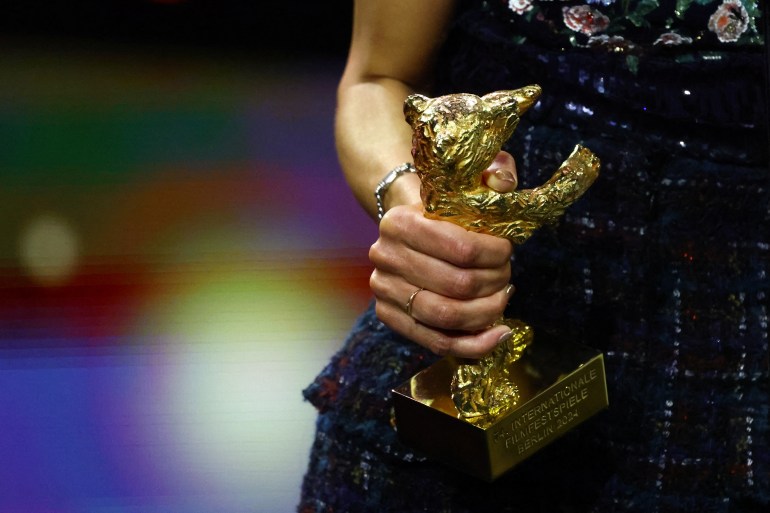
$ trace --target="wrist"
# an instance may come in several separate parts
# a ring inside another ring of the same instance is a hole
[[[392,207],[402,204],[412,203],[420,200],[419,191],[420,183],[414,167],[411,163],[405,163],[396,167],[389,171],[377,185],[374,192],[376,203],[378,220],[381,220],[384,214]]]
[[[403,174],[403,175],[393,183],[384,199],[384,208],[385,212],[394,207],[402,205],[408,205],[417,203],[421,204],[420,189],[421,183],[416,173]]]

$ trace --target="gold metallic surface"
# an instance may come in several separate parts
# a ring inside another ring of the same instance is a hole
[[[400,439],[426,455],[480,479],[492,481],[608,406],[607,386],[601,352],[570,340],[548,339],[543,342],[527,346],[518,360],[508,365],[507,378],[517,386],[519,397],[518,405],[483,425],[461,418],[455,405],[448,385],[463,363],[459,359],[447,356],[417,374],[393,390],[394,419]]]
[[[520,321],[512,319],[503,320],[511,329],[511,338],[499,344],[489,355],[477,360],[464,359],[460,361],[451,383],[452,398],[459,415],[466,420],[482,427],[486,426],[518,404],[521,397],[519,387],[510,374],[511,364],[519,359],[525,348],[532,342],[533,334],[531,327]]]
[[[413,129],[413,162],[421,181],[421,195],[427,217],[450,221],[469,230],[507,238],[515,244],[521,244],[543,225],[553,223],[586,191],[598,176],[600,160],[589,150],[579,145],[546,183],[536,188],[504,193],[494,191],[482,182],[482,172],[489,167],[505,141],[511,136],[524,112],[537,101],[541,91],[540,86],[533,85],[514,90],[493,92],[482,97],[470,94],[454,94],[431,99],[421,95],[411,95],[405,102],[404,110],[406,119]],[[480,426],[487,426],[516,405],[520,397],[518,386],[508,375],[508,364],[516,361],[532,339],[532,329],[517,319],[502,319],[512,330],[512,337],[482,359],[462,362],[452,378],[452,398],[461,418]]]

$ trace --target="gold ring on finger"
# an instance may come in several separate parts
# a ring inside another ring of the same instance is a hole
[[[417,295],[424,290],[424,286],[423,288],[420,288],[411,294],[405,306],[405,311],[407,315],[412,316],[412,311],[413,303]]]

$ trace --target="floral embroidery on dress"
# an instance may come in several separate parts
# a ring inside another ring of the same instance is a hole
[[[692,38],[683,36],[675,32],[668,32],[661,35],[653,44],[655,45],[672,46],[676,46],[684,44],[688,44],[692,43]]]
[[[643,53],[648,48],[662,48],[683,47],[696,45],[699,50],[717,51],[720,44],[741,44],[758,45],[764,41],[756,25],[761,13],[758,0],[497,0],[524,23],[541,24],[557,36],[566,37],[572,46],[597,48],[601,47],[614,52],[630,52]],[[651,34],[653,26],[663,26],[665,31]]]
[[[508,5],[511,10],[520,15],[531,10],[533,7],[533,0],[508,0]]]
[[[565,25],[572,30],[590,36],[605,30],[610,22],[609,18],[597,10],[592,9],[589,5],[579,5],[581,6],[563,7],[562,11]]]
[[[708,23],[709,30],[715,33],[721,42],[734,42],[738,41],[741,35],[748,29],[749,23],[749,16],[747,11],[740,0],[725,0],[710,17]]]
[[[634,43],[620,36],[615,35],[611,36],[604,34],[589,38],[587,45],[590,47],[601,47],[612,52],[626,52],[633,49],[636,45]]]

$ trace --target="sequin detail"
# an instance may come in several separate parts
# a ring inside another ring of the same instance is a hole
[[[667,58],[673,57],[682,62],[712,58],[712,54],[730,51],[737,46],[761,46],[764,40],[758,26],[761,13],[758,0],[507,0],[490,0],[481,3],[482,7],[512,27],[511,38],[518,43],[528,41],[547,48],[590,48],[600,51],[626,54],[626,67],[634,69],[638,60],[656,56],[664,52]]]
[[[526,115],[507,149],[515,155],[522,188],[541,183],[579,140],[602,158],[602,176],[557,226],[542,230],[517,251],[512,267],[516,290],[508,313],[535,326],[535,343],[555,337],[578,341],[604,350],[611,408],[491,485],[475,482],[429,461],[399,443],[390,425],[388,390],[435,357],[389,331],[367,311],[344,348],[305,393],[319,410],[318,432],[303,490],[302,512],[371,511],[511,512],[515,511],[660,513],[686,511],[723,513],[767,511],[770,506],[770,468],[768,298],[770,294],[770,200],[764,68],[767,64],[757,29],[758,4],[744,0],[750,22],[735,42],[722,42],[707,24],[723,1],[652,1],[644,26],[620,25],[612,13],[623,5],[639,9],[645,1],[531,2],[463,1],[439,62],[438,92],[485,92],[539,82],[545,94]],[[611,19],[605,30],[589,35],[563,26],[563,8],[586,4]]]

